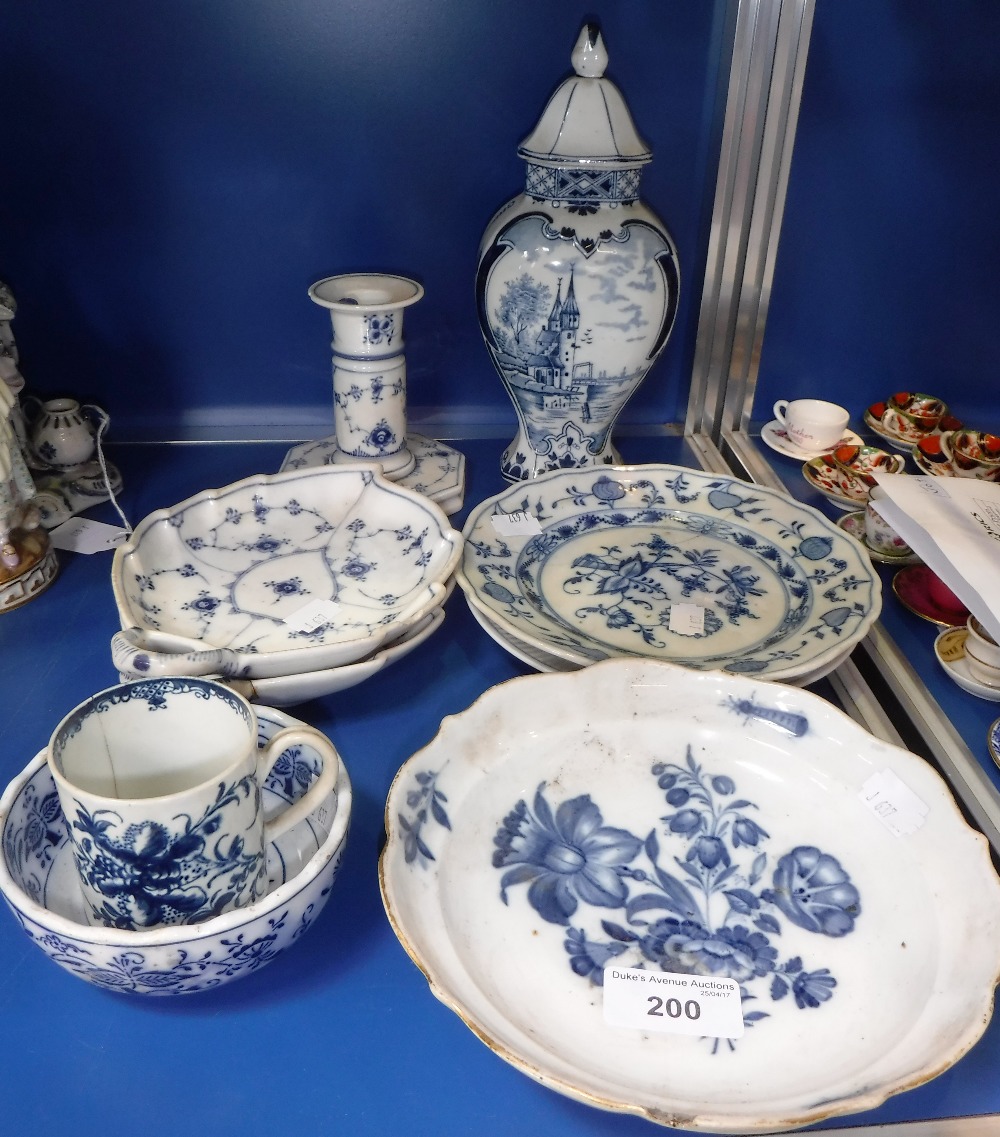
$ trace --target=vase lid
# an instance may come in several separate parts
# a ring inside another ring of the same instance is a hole
[[[550,99],[533,131],[520,145],[518,154],[529,161],[543,166],[596,165],[613,168],[636,167],[649,162],[653,156],[649,148],[639,136],[624,98],[613,82],[604,77],[608,56],[600,31],[595,24],[587,23],[582,28],[571,56],[574,74],[562,82]]]

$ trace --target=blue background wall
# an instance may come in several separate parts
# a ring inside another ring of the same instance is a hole
[[[1000,4],[990,0],[818,0],[755,405],[755,417],[765,422],[777,397],[826,396],[848,404],[857,423],[866,405],[900,389],[923,390],[943,398],[971,425],[1000,432],[1000,174]]]
[[[523,167],[515,152],[558,82],[570,72],[569,54],[584,18],[599,18],[611,58],[609,74],[622,87],[655,160],[644,175],[642,195],[675,234],[685,278],[677,327],[668,350],[626,412],[635,421],[673,421],[682,418],[693,355],[701,265],[715,176],[713,135],[723,4],[718,0],[605,0],[595,12],[572,0],[141,0],[38,0],[7,7],[0,44],[6,108],[0,200],[0,277],[11,285],[20,304],[15,329],[28,385],[40,394],[70,393],[96,400],[110,410],[116,438],[169,433],[193,424],[233,424],[251,436],[274,424],[313,424],[313,435],[330,431],[329,319],[305,297],[309,283],[336,272],[369,270],[404,273],[422,280],[427,297],[406,316],[411,409],[436,408],[468,421],[514,423],[514,414],[481,344],[472,292],[479,238],[494,210],[522,187]]]

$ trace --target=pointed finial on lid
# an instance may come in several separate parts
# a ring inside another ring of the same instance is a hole
[[[575,72],[578,76],[590,78],[602,78],[607,67],[608,55],[599,28],[595,23],[587,23],[582,28],[570,58]]]

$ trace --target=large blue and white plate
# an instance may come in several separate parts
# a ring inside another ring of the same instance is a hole
[[[652,661],[615,660],[568,674],[527,676],[493,688],[465,712],[445,720],[436,739],[402,766],[389,794],[380,878],[386,911],[400,940],[439,997],[496,1053],[541,1083],[584,1102],[680,1128],[744,1134],[795,1127],[870,1108],[941,1073],[973,1045],[989,1021],[999,968],[1000,886],[984,837],[967,826],[943,780],[923,759],[876,739],[821,698],[794,688]],[[661,1032],[645,1017],[631,1026],[609,1025],[602,1010],[607,966],[649,982],[689,975],[737,990],[742,1037]]]
[[[827,663],[841,658],[867,633],[881,610],[881,583],[866,554],[823,515],[779,492],[732,478],[666,464],[555,472],[512,487],[478,506],[467,520],[462,561],[456,574],[469,602],[516,639],[579,666],[616,656],[650,656],[699,670],[720,669],[772,679],[792,679],[820,672]],[[694,633],[677,619],[681,605],[698,619]]]

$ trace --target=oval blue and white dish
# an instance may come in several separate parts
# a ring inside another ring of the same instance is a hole
[[[793,1128],[870,1108],[941,1073],[974,1045],[990,1018],[999,968],[1000,884],[984,837],[967,826],[946,784],[926,761],[877,739],[822,699],[798,689],[653,661],[614,660],[572,673],[524,676],[491,689],[465,712],[445,720],[435,740],[403,765],[390,791],[379,877],[391,926],[439,998],[500,1056],[540,1082],[585,1103],[686,1129],[743,1134]],[[644,1018],[631,1028],[609,1024],[603,1011],[606,969],[661,982],[690,976],[738,988],[742,1035],[675,1034]]]
[[[63,969],[93,984],[112,991],[147,995],[185,994],[209,989],[253,974],[303,937],[327,902],[345,849],[352,807],[351,782],[341,761],[335,789],[310,815],[267,848],[268,891],[261,900],[194,925],[161,927],[140,932],[88,925],[65,822],[43,750],[8,786],[0,800],[0,892],[27,936]],[[263,788],[264,815],[269,817],[305,792],[323,760],[307,744],[289,747],[274,765]],[[256,706],[260,742],[299,721],[280,711]]]
[[[398,639],[442,603],[460,554],[461,539],[437,505],[411,490],[393,484],[366,466],[334,465],[248,478],[219,489],[205,490],[172,507],[149,514],[115,552],[111,580],[126,643],[115,661],[120,670],[145,674],[221,674],[229,678],[268,678],[353,663]]]
[[[823,515],[780,492],[728,477],[675,466],[653,465],[553,472],[509,489],[474,508],[464,528],[465,548],[456,576],[469,602],[517,639],[579,666],[618,656],[648,656],[700,670],[720,669],[770,679],[790,680],[819,671],[827,662],[839,659],[868,632],[881,610],[881,583],[866,554]]]

